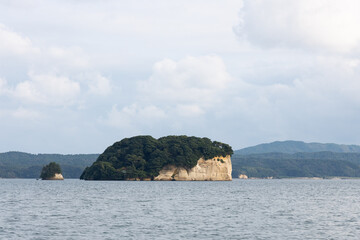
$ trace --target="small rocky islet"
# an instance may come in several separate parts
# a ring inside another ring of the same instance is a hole
[[[60,165],[54,162],[50,162],[49,164],[44,166],[42,169],[40,177],[43,180],[64,180],[64,177],[63,177]]]
[[[232,171],[231,158],[233,151],[231,147],[227,144],[216,141],[212,141],[208,138],[204,138],[183,136],[168,136],[157,139],[150,136],[135,136],[137,137],[127,138],[115,143],[106,149],[91,166],[85,169],[80,178],[86,180],[162,180],[169,181],[173,180],[188,181],[232,181],[231,175]]]

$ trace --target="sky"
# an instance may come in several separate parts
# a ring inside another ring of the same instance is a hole
[[[169,135],[184,135],[204,137],[230,144],[234,150],[271,141],[294,140],[329,143],[360,144],[360,2],[356,0],[223,0],[151,0],[121,0],[0,0],[0,152],[21,151],[32,153],[101,153],[110,145],[124,138],[139,135],[151,135],[156,138]]]

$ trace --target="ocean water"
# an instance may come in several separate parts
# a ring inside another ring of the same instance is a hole
[[[360,180],[240,180],[236,179],[231,182],[144,182],[120,181],[84,181],[76,180],[54,181],[45,181],[30,179],[0,179],[0,239],[203,239],[360,239]]]

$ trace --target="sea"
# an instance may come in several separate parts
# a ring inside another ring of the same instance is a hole
[[[0,179],[0,239],[62,239],[213,239],[360,239],[360,180],[266,179],[219,181],[191,181],[187,182],[175,181],[164,182],[154,181],[86,181],[71,179],[60,181],[44,181],[33,179]]]

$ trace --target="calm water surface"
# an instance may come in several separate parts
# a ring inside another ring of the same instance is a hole
[[[65,180],[61,181],[39,181],[31,179],[0,179],[0,239],[360,239],[360,180],[235,180],[228,182],[127,182]]]

